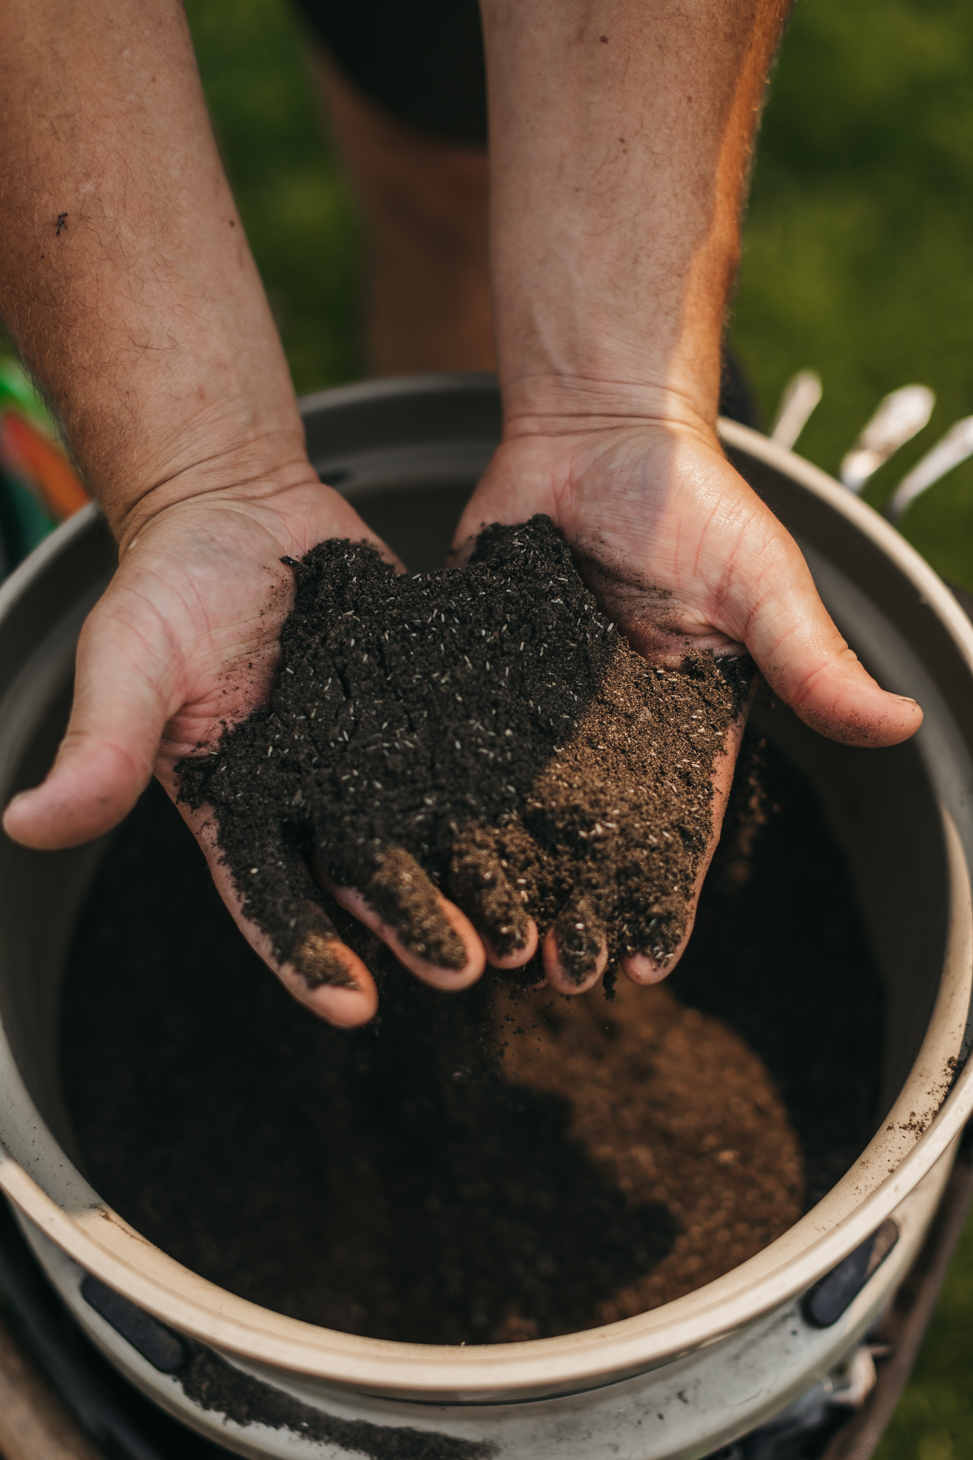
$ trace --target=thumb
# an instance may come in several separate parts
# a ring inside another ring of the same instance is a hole
[[[87,619],[78,642],[75,689],[70,721],[53,766],[42,785],[19,794],[8,805],[3,820],[4,831],[15,841],[40,850],[77,846],[110,830],[124,818],[150,780],[169,711],[169,696],[165,691],[164,635],[145,636],[144,627],[136,628],[124,608],[132,606],[109,590]]]
[[[796,543],[775,522],[780,534],[760,552],[759,588],[741,617],[744,629],[739,634],[774,693],[816,732],[848,745],[879,747],[895,745],[909,738],[922,724],[922,711],[914,699],[884,691],[863,666],[835,626],[817,592],[811,573]]]

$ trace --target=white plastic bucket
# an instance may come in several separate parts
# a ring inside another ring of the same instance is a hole
[[[106,1206],[78,1170],[76,1144],[57,1081],[56,1036],[59,980],[77,913],[105,848],[100,844],[61,853],[32,853],[5,841],[0,847],[0,1180],[41,1263],[82,1326],[113,1363],[163,1407],[241,1455],[334,1457],[366,1454],[377,1460],[647,1459],[703,1456],[783,1409],[851,1351],[886,1303],[916,1253],[950,1169],[955,1144],[973,1105],[973,1071],[965,1067],[973,959],[969,864],[973,849],[973,630],[944,585],[890,526],[825,475],[742,426],[723,424],[729,455],[801,542],[828,607],[853,646],[886,687],[918,698],[927,718],[915,741],[888,751],[852,751],[817,738],[781,709],[763,727],[813,782],[851,870],[887,1002],[884,1114],[864,1155],[815,1208],[757,1256],[696,1292],[639,1316],[572,1336],[460,1349],[373,1340],[317,1328],[248,1303],[198,1277],[156,1249]],[[440,563],[459,510],[497,440],[500,413],[494,383],[476,376],[424,378],[330,391],[303,403],[312,459],[414,568]],[[98,515],[90,508],[60,529],[0,588],[0,797],[42,776],[64,726],[77,631],[111,569],[111,547]],[[247,1398],[227,1413],[189,1398],[178,1373],[167,1372],[84,1299],[81,1284],[86,1272],[229,1364]],[[829,1327],[809,1323],[801,1297],[892,1219],[898,1239]]]

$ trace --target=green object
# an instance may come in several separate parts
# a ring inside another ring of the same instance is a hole
[[[30,487],[0,463],[0,577],[15,566],[52,531],[56,524],[40,504]],[[0,354],[0,416],[5,408],[14,408],[50,434],[55,434],[50,415],[19,362],[11,355]]]
[[[6,407],[13,407],[42,426],[50,434],[55,434],[53,424],[49,412],[18,361],[12,356],[0,354],[0,411]]]

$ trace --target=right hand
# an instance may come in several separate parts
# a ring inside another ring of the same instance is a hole
[[[141,507],[139,525],[121,536],[121,563],[105,594],[89,615],[79,640],[74,700],[67,732],[45,782],[15,797],[6,810],[4,828],[15,841],[41,850],[76,846],[112,830],[130,810],[154,773],[175,801],[178,761],[216,743],[224,725],[238,720],[269,698],[278,656],[278,636],[292,598],[292,576],[280,558],[300,558],[313,544],[330,537],[366,540],[391,557],[344,498],[321,484],[308,463],[305,473],[282,487],[261,483],[205,491],[151,511],[151,499]],[[349,1027],[368,1022],[378,1005],[374,980],[359,958],[336,938],[311,888],[305,901],[310,927],[317,935],[327,955],[318,971],[334,981],[315,983],[313,967],[275,960],[269,937],[242,914],[241,900],[220,857],[213,819],[179,806],[200,843],[217,886],[244,935],[298,1000],[332,1024]],[[436,892],[443,917],[462,940],[467,961],[445,970],[408,954],[356,891],[331,889],[379,934],[416,975],[439,988],[460,989],[477,980],[485,966],[485,947],[469,920]],[[532,947],[510,961],[524,961]]]
[[[623,391],[614,399],[607,383],[597,395],[597,408],[582,410],[577,395],[564,402],[549,388],[544,411],[507,412],[505,437],[458,524],[454,548],[460,562],[485,523],[519,523],[535,513],[547,514],[561,531],[591,592],[634,649],[660,667],[680,663],[688,650],[721,654],[748,652],[775,694],[816,731],[845,744],[878,747],[898,744],[918,730],[923,713],[914,700],[884,691],[865,669],[831,620],[795,540],[726,459],[713,428],[688,415],[637,417]],[[621,958],[621,969],[637,984],[655,983],[673,971],[688,942],[705,876],[717,842],[744,727],[743,714],[727,734],[725,751],[712,762],[712,830],[690,885],[660,893],[645,879],[643,916],[634,920],[644,934],[657,901],[665,904],[679,940],[657,954],[648,938]],[[570,976],[557,939],[569,937],[573,919],[561,916],[544,940],[544,965],[548,981],[565,995],[582,992],[599,979],[608,957],[607,919],[601,920],[602,951],[583,978]],[[611,909],[611,891],[593,856],[586,884],[594,902]],[[613,838],[634,855],[645,856],[623,814]]]

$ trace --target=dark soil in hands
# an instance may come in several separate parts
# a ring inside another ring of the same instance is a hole
[[[753,678],[751,662],[690,653],[679,668],[652,667],[630,649],[582,583],[567,547],[547,517],[536,517],[523,526],[487,528],[465,568],[398,576],[372,548],[346,541],[325,541],[295,565],[296,602],[281,635],[281,675],[271,704],[224,733],[217,753],[181,763],[181,794],[191,805],[215,808],[219,845],[248,913],[312,985],[345,976],[327,946],[335,931],[308,865],[336,884],[358,888],[411,951],[446,968],[464,966],[463,944],[437,907],[436,888],[458,903],[501,956],[525,945],[528,915],[544,930],[555,924],[564,968],[582,981],[607,937],[614,961],[625,952],[647,953],[664,965],[685,933],[687,904],[712,830],[712,772]]]
[[[523,993],[493,973],[462,994],[447,996],[419,984],[336,905],[328,909],[341,933],[378,973],[382,1011],[372,1026],[349,1033],[328,1029],[291,1000],[236,931],[182,822],[159,788],[151,788],[114,841],[86,903],[68,963],[61,1014],[61,1077],[87,1175],[104,1199],[163,1251],[232,1292],[295,1317],[363,1335],[444,1343],[501,1341],[577,1330],[665,1303],[732,1268],[778,1235],[852,1163],[872,1133],[882,1024],[878,989],[840,855],[803,783],[772,755],[758,795],[743,771],[736,798],[746,816],[723,837],[688,952],[666,986],[638,990],[621,979],[617,1001]]]

